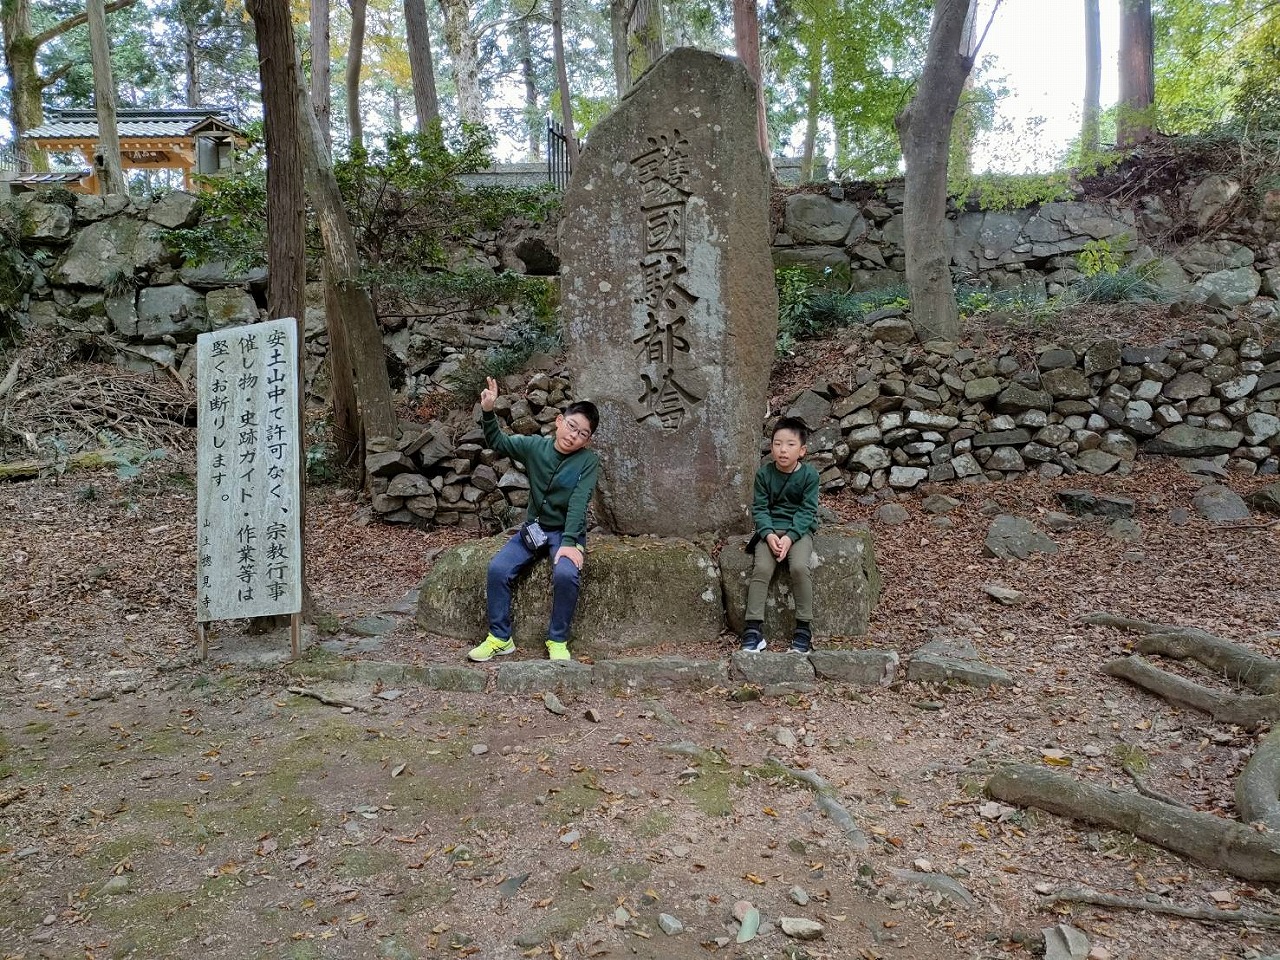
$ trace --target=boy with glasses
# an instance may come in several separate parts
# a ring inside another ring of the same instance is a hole
[[[493,411],[499,392],[495,380],[490,377],[480,396],[481,422],[488,447],[525,465],[531,487],[525,523],[492,560],[488,568],[486,603],[489,627],[488,637],[468,653],[469,660],[483,662],[515,652],[511,626],[512,587],[521,573],[541,555],[552,556],[552,610],[546,646],[551,661],[569,661],[568,639],[577,601],[586,534],[586,511],[597,480],[599,458],[587,448],[600,420],[595,404],[585,401],[573,402],[556,418],[554,437],[509,435],[503,431]]]

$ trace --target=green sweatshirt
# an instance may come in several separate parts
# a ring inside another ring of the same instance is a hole
[[[817,519],[819,476],[814,467],[802,462],[789,474],[780,472],[772,460],[758,468],[754,485],[753,516],[758,536],[765,538],[770,532],[789,537],[793,543],[817,529]]]
[[[562,545],[581,545],[585,537],[587,508],[597,480],[599,459],[595,452],[586,447],[566,456],[555,449],[553,437],[512,435],[505,433],[493,412],[482,412],[481,423],[487,445],[492,449],[525,465],[531,488],[526,520],[537,520],[547,531],[563,530]]]

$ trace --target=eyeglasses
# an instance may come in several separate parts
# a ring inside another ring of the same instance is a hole
[[[588,428],[580,427],[567,420],[563,420],[567,432],[571,437],[583,440],[589,440],[592,436],[592,431]]]

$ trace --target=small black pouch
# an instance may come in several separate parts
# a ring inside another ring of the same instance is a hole
[[[519,534],[522,543],[526,549],[535,554],[540,552],[548,545],[548,537],[537,520],[531,520],[520,525]]]
[[[758,533],[754,533],[746,543],[743,548],[745,553],[749,554],[754,554],[754,550],[761,540],[761,538]]]

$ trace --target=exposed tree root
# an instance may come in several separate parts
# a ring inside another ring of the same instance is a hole
[[[1126,832],[1146,841],[1242,879],[1271,883],[1280,882],[1280,834],[1258,830],[1235,821],[1174,806],[1134,794],[1108,789],[1033,766],[1017,764],[998,771],[986,782],[986,793],[996,800],[1021,806],[1032,806],[1060,816]]]
[[[1238,815],[1241,821],[1248,823],[1260,822],[1273,832],[1280,834],[1280,729],[1269,734],[1256,750],[1237,780],[1235,794]]]
[[[1179,660],[1192,659],[1206,667],[1261,694],[1280,694],[1280,663],[1245,647],[1208,634],[1201,637],[1192,637],[1182,633],[1159,632],[1148,635],[1133,646],[1140,654],[1157,655]]]
[[[1244,923],[1267,928],[1280,928],[1280,914],[1242,909],[1229,910],[1184,906],[1166,901],[1118,897],[1092,890],[1068,888],[1046,895],[1046,905],[1050,906],[1060,903],[1076,903],[1111,908],[1146,912],[1169,915],[1211,923]]]
[[[776,758],[770,757],[769,764],[779,775],[803,784],[814,792],[816,805],[843,831],[853,848],[860,851],[867,849],[869,845],[865,835],[857,825],[847,810],[839,801],[835,787],[813,771],[793,768],[789,767]]]
[[[1156,667],[1142,657],[1136,655],[1111,661],[1103,666],[1103,673],[1126,680],[1174,704],[1195,709],[1209,714],[1221,722],[1254,728],[1280,717],[1280,695],[1237,695],[1214,690]]]
[[[1124,763],[1122,769],[1130,776],[1135,788],[1140,795],[1177,807],[1185,809],[1191,809],[1188,805],[1174,797],[1149,786],[1130,763]]]

